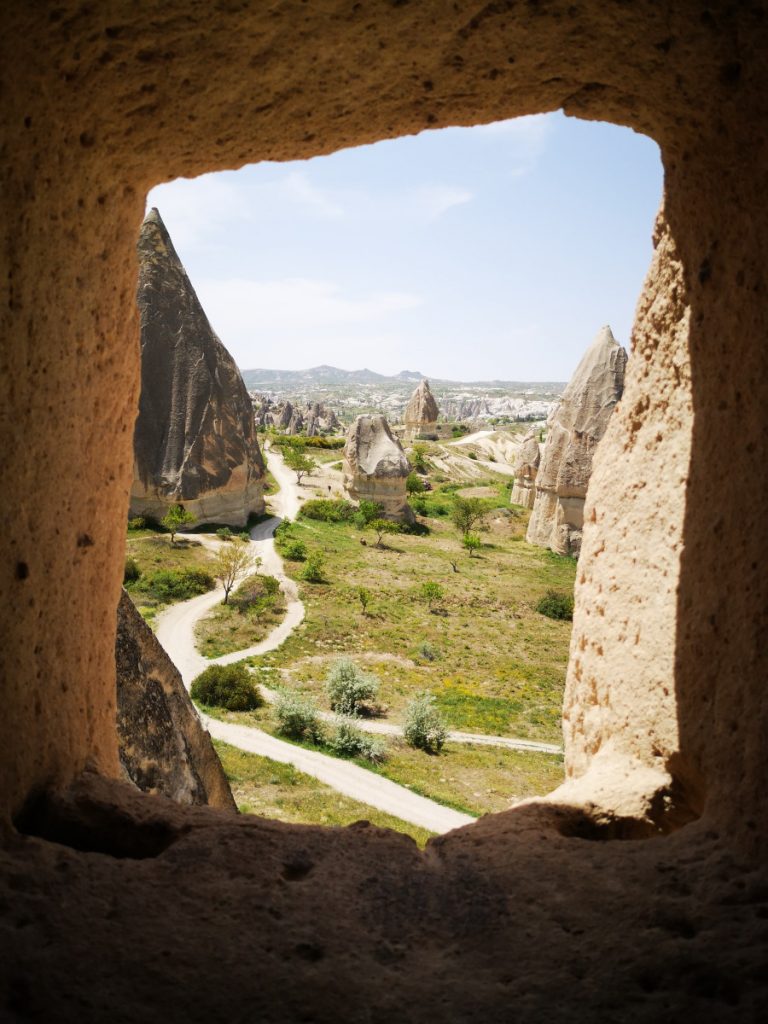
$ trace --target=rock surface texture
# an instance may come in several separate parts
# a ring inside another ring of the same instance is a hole
[[[536,493],[535,485],[540,463],[539,429],[533,429],[526,434],[521,443],[514,465],[514,484],[511,491],[510,503],[533,509]]]
[[[165,796],[181,804],[205,805],[237,811],[227,779],[208,733],[204,730],[179,673],[124,590],[118,607],[116,645],[117,707],[117,725],[120,761],[124,777],[145,793]]]
[[[252,405],[239,370],[210,325],[157,210],[151,210],[142,226],[138,242],[139,264],[138,306],[141,320],[141,393],[134,437],[134,479],[131,492],[130,514],[162,518],[171,504],[182,503],[198,523],[217,522],[243,527],[252,513],[262,513],[264,465],[256,437]]]
[[[614,338],[608,326],[602,328],[576,368],[559,404],[548,420],[544,449],[536,477],[536,491],[527,536],[529,542],[565,555],[578,555],[581,547],[585,499],[592,470],[593,455],[606,430],[611,416],[623,392],[627,354]]]
[[[419,436],[430,438],[436,438],[437,422],[439,415],[439,407],[432,393],[427,379],[423,379],[418,385],[409,401],[404,414],[405,432],[405,441],[410,441]]]
[[[536,3],[321,3],[216,3],[146,0],[139,4],[40,0],[0,6],[2,301],[0,305],[0,617],[3,711],[0,721],[0,1018],[77,1024],[236,1021],[504,1022],[570,1024],[743,1023],[768,1019],[765,961],[767,899],[768,571],[761,496],[768,490],[768,300],[768,189],[768,10],[763,0],[662,3],[553,0]],[[115,640],[140,379],[136,244],[148,190],[160,182],[259,162],[302,159],[442,126],[479,124],[563,109],[567,115],[625,126],[658,142],[664,169],[664,201],[654,232],[654,258],[637,308],[624,395],[595,454],[586,504],[565,699],[564,738],[567,783],[557,792],[443,837],[420,852],[408,839],[361,824],[346,829],[291,826],[148,796],[121,782],[115,714]],[[724,480],[749,481],[741,495]]]
[[[383,517],[400,522],[413,522],[415,517],[407,501],[405,482],[411,468],[407,458],[399,442],[393,435],[384,415],[361,415],[355,420],[349,429],[344,450],[343,471],[345,488],[352,499],[372,501],[381,505]]]

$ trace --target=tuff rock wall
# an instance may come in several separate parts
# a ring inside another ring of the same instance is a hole
[[[434,1019],[436,1005],[447,1019],[540,1020],[760,1019],[765,1016],[764,951],[765,755],[768,579],[760,519],[768,462],[766,154],[766,4],[603,2],[346,4],[218,4],[105,2],[7,3],[0,14],[2,274],[0,391],[1,625],[0,810],[19,827],[2,832],[3,993],[8,1014],[63,1020],[159,1019],[340,1019]],[[162,180],[260,161],[297,158],[449,124],[468,124],[557,109],[645,131],[661,146],[666,181],[654,261],[640,302],[624,398],[595,459],[584,525],[565,713],[568,783],[555,795],[445,837],[422,855],[404,840],[364,828],[334,831],[232,820],[207,808],[183,810],[117,782],[114,644],[139,382],[135,244],[148,188]],[[599,839],[670,832],[664,839],[618,843]],[[211,966],[210,949],[228,950],[235,934],[238,953]]]

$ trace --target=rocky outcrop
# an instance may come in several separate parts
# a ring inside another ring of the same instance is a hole
[[[601,330],[579,364],[564,393],[561,401],[548,420],[546,441],[536,480],[536,494],[526,539],[531,543],[550,548],[557,553],[578,555],[581,543],[584,503],[591,473],[593,454],[605,431],[611,415],[623,392],[627,353],[616,341],[609,327],[605,326]]]
[[[514,484],[511,491],[510,503],[533,509],[535,500],[535,484],[540,463],[539,429],[533,429],[526,434],[521,443],[514,466]]]
[[[130,504],[131,514],[161,518],[172,504],[182,503],[198,523],[219,522],[234,526],[245,526],[250,514],[264,510],[263,489],[264,464],[256,437],[252,404],[237,366],[210,325],[156,208],[144,220],[138,243],[139,265],[138,305],[141,323],[141,395],[134,436],[134,476]]]
[[[204,805],[237,810],[229,785],[208,733],[203,728],[178,671],[124,591],[118,607],[115,651],[117,684],[117,722],[120,763],[124,777],[144,792],[163,795],[185,805]]]
[[[343,471],[345,487],[352,499],[373,501],[381,505],[383,517],[400,522],[413,522],[415,517],[407,501],[405,483],[411,467],[400,443],[393,435],[384,415],[360,415],[353,423],[348,432],[344,453]]]
[[[405,430],[405,439],[409,441],[419,436],[436,439],[437,422],[439,415],[439,408],[429,386],[428,380],[423,379],[419,384],[411,397],[404,414]]]
[[[285,434],[295,435],[303,432],[307,436],[318,436],[331,434],[341,429],[341,425],[334,410],[322,402],[310,402],[300,407],[287,400],[275,404],[269,397],[260,397],[257,402],[254,415],[257,425],[262,428],[272,427]]]

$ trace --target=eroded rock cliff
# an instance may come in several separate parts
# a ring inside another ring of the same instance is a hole
[[[616,341],[609,327],[605,326],[600,331],[580,362],[563,395],[561,402],[549,418],[544,449],[536,478],[536,493],[527,534],[528,541],[562,554],[578,555],[581,543],[584,503],[592,467],[593,454],[605,431],[612,412],[623,392],[627,353]]]
[[[522,440],[514,465],[514,483],[510,497],[511,503],[532,509],[534,505],[536,492],[535,487],[540,461],[539,432],[537,428],[528,432]]]
[[[439,415],[439,408],[429,386],[428,380],[423,379],[416,388],[406,408],[404,416],[406,440],[411,440],[418,436],[427,436],[436,435],[437,422]]]
[[[411,467],[400,443],[393,435],[384,415],[360,415],[350,426],[344,451],[344,485],[352,499],[373,501],[381,505],[383,517],[396,521],[412,523],[415,517],[407,501],[405,482]]]
[[[252,404],[237,366],[210,325],[157,210],[151,210],[142,226],[138,243],[139,265],[138,305],[141,324],[141,396],[134,437],[134,477],[131,494],[131,514],[161,518],[172,504],[182,503],[198,523],[219,522],[235,526],[245,526],[250,514],[264,510],[263,489],[264,464],[256,436]]]
[[[117,686],[117,722],[120,763],[124,777],[144,792],[166,796],[181,804],[214,806],[235,811],[236,807],[229,785],[208,733],[203,728],[178,671],[124,591],[118,607],[115,651]]]

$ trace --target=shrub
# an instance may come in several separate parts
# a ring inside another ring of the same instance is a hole
[[[573,615],[574,601],[571,595],[552,590],[549,590],[539,601],[536,606],[536,611],[552,619],[559,620],[573,620]]]
[[[424,692],[417,695],[408,705],[405,712],[404,735],[407,742],[412,746],[430,753],[439,753],[447,737],[447,728],[435,704],[435,698],[431,693]]]
[[[241,663],[231,665],[211,665],[195,678],[191,687],[191,695],[194,700],[212,707],[217,707],[232,711],[246,711],[255,709],[263,704],[263,699],[248,669]]]
[[[123,580],[124,584],[137,581],[142,576],[141,571],[135,559],[130,557],[125,560],[124,571],[124,576]]]
[[[243,582],[239,588],[231,594],[229,603],[233,605],[240,613],[256,613],[274,605],[279,589],[279,581],[276,577],[265,575],[254,575]]]
[[[282,549],[283,556],[289,560],[294,561],[304,561],[307,554],[307,549],[305,543],[299,540],[291,540],[286,543]]]
[[[418,656],[428,661],[433,661],[440,658],[440,650],[428,641],[424,641],[418,648]]]
[[[337,721],[335,731],[327,741],[327,746],[336,756],[348,758],[360,757],[373,763],[380,763],[384,761],[386,756],[386,749],[383,742],[367,735],[357,727],[353,719],[341,718]]]
[[[424,493],[425,488],[425,484],[422,478],[415,472],[410,472],[406,479],[406,490],[409,495]]]
[[[225,541],[232,541],[233,535],[231,530],[228,526],[224,526],[216,529],[216,535],[220,540]]]
[[[468,454],[469,459],[477,461],[478,457],[477,452],[471,451]]]
[[[373,521],[380,518],[383,510],[381,504],[365,499],[360,501],[354,517],[356,526],[360,529],[364,529]]]
[[[147,521],[142,515],[128,519],[128,530],[132,531],[136,531],[145,529],[147,525]]]
[[[326,680],[326,690],[331,708],[338,713],[345,715],[354,715],[358,713],[361,706],[364,702],[375,697],[378,691],[378,681],[373,675],[363,672],[349,659],[341,658],[331,668]]]
[[[247,530],[245,530],[238,533],[237,535],[240,540],[244,542],[250,542],[251,539],[250,534]]]
[[[334,522],[351,521],[355,514],[355,507],[349,502],[344,499],[313,499],[307,501],[303,504],[299,513],[300,517],[328,522]]]
[[[442,600],[444,594],[444,590],[438,583],[430,581],[426,581],[421,585],[420,594],[423,600],[425,600],[431,609],[434,604]]]
[[[312,552],[307,558],[300,577],[307,582],[318,583],[326,582],[326,578],[324,574],[324,558],[320,552]]]
[[[281,691],[278,695],[275,706],[279,732],[292,739],[309,739],[316,743],[322,740],[323,734],[316,707],[311,700],[289,691]]]
[[[467,532],[462,539],[462,545],[468,552],[471,558],[473,557],[475,552],[482,547],[482,541],[479,535],[475,533]]]
[[[152,595],[158,600],[163,602],[184,600],[205,593],[213,588],[215,584],[213,576],[205,570],[195,569],[183,570],[159,570],[149,574],[144,574],[136,584],[135,589]]]

